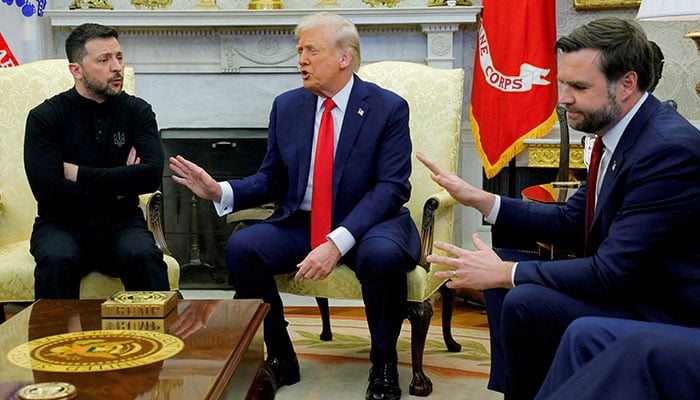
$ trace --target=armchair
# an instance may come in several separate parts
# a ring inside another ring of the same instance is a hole
[[[43,60],[8,68],[0,68],[0,147],[2,154],[0,161],[0,304],[12,302],[34,302],[34,260],[29,251],[29,240],[34,220],[37,214],[36,204],[25,175],[23,160],[24,129],[28,111],[46,99],[73,86],[73,79],[68,69],[68,62],[64,59]],[[170,253],[165,243],[161,229],[159,209],[163,197],[159,192],[141,196],[142,207],[157,243],[164,253],[171,290],[179,289],[179,265]],[[92,272],[81,281],[81,298],[104,298],[123,287],[119,278],[113,278],[97,272]],[[125,69],[124,90],[129,93],[135,93],[134,69],[129,67]]]
[[[362,79],[376,83],[402,96],[409,104],[411,137],[414,151],[420,150],[452,172],[457,171],[459,148],[460,126],[462,111],[464,71],[460,69],[438,69],[415,63],[386,61],[362,66],[358,74]],[[431,253],[433,240],[452,242],[455,200],[431,180],[429,171],[414,157],[411,177],[412,195],[407,205],[421,233],[421,258],[418,265],[408,276],[409,320],[411,324],[412,362],[413,378],[409,388],[412,395],[427,396],[432,392],[432,383],[424,373],[422,363],[426,337],[432,315],[431,296],[443,286],[445,280],[436,279],[433,275],[434,271],[449,268],[442,265],[430,265],[425,258]],[[323,322],[322,340],[332,339],[328,308],[328,299],[362,299],[361,287],[351,268],[339,264],[324,281],[295,280],[293,274],[275,276],[279,292],[316,297]],[[459,351],[460,347],[451,337],[448,320],[444,330],[446,344],[450,351]]]

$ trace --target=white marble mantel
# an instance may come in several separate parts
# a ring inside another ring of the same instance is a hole
[[[222,46],[226,46],[226,35],[241,36],[290,37],[294,27],[303,16],[318,11],[318,9],[283,9],[279,10],[167,10],[148,11],[140,10],[46,10],[53,29],[65,33],[73,27],[87,21],[113,26],[127,35],[134,34],[142,37],[165,36],[216,36],[223,38]],[[424,63],[441,68],[454,68],[454,35],[467,25],[476,23],[482,7],[413,7],[411,8],[381,9],[377,8],[333,9],[333,12],[346,17],[357,25],[362,37],[372,37],[387,35],[394,37],[403,35],[408,36],[413,32],[423,32],[425,43]],[[226,60],[222,60],[222,72],[240,72],[226,65]],[[399,41],[396,45],[403,47],[412,45],[409,39],[403,44]],[[195,70],[189,72],[216,72],[211,70]],[[147,69],[138,69],[140,73],[153,72]]]
[[[230,9],[216,10],[45,10],[51,26],[54,56],[63,57],[65,39],[72,28],[85,22],[94,22],[112,26],[120,30],[120,41],[128,65],[135,68],[137,80],[137,94],[152,103],[161,127],[266,127],[269,109],[274,96],[286,90],[300,85],[293,29],[302,17],[319,9],[251,10]],[[424,63],[439,68],[472,68],[465,64],[464,48],[473,46],[480,7],[459,7],[363,8],[330,10],[346,17],[357,25],[361,38],[363,64],[383,60],[399,60]]]

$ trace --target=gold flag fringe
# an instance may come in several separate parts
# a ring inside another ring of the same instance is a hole
[[[494,164],[490,164],[487,156],[482,146],[478,122],[473,114],[473,109],[470,105],[470,124],[475,138],[477,150],[482,162],[483,168],[488,179],[492,178],[516,156],[525,148],[524,141],[527,139],[540,138],[546,136],[551,130],[557,120],[556,110],[554,108],[550,117],[541,124],[523,135],[507,148],[502,153]]]

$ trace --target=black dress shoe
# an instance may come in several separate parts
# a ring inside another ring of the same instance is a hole
[[[300,370],[298,360],[296,355],[290,357],[270,356],[265,360],[272,373],[278,388],[285,385],[292,385],[300,381]]]
[[[366,395],[366,400],[399,400],[401,396],[401,392],[398,381],[398,374],[397,365],[394,363],[383,364],[373,365],[370,371],[369,380],[369,384]]]

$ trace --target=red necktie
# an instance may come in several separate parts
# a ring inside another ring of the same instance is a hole
[[[332,184],[334,141],[334,126],[331,111],[336,105],[331,98],[327,98],[324,103],[325,108],[321,118],[317,141],[314,166],[314,172],[312,188],[311,217],[311,247],[312,249],[325,242],[326,242],[326,235],[330,233],[332,208]]]
[[[592,150],[588,177],[586,204],[585,225],[586,223],[585,236],[585,249],[588,245],[589,233],[591,228],[595,209],[596,187],[600,163],[604,147],[600,137],[596,136]]]

